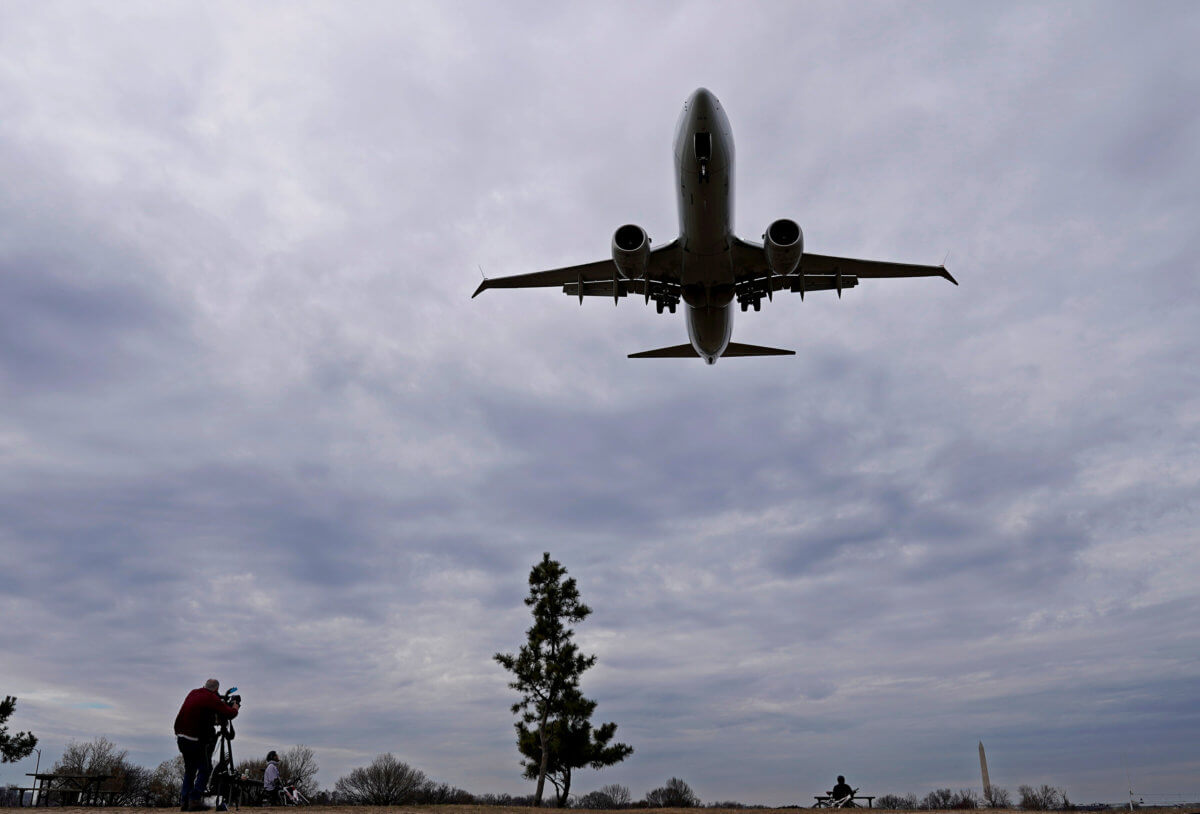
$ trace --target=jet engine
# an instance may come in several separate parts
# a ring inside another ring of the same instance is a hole
[[[774,221],[763,236],[766,259],[771,272],[776,275],[787,275],[795,273],[799,266],[803,252],[803,232],[796,222],[786,218]]]
[[[618,228],[614,234],[612,244],[612,254],[614,262],[622,277],[629,279],[640,279],[646,274],[650,255],[650,240],[645,230],[636,225],[627,224]]]

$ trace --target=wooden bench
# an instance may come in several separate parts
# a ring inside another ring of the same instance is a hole
[[[829,795],[814,795],[816,802],[813,808],[824,808],[833,807],[833,797]],[[854,801],[861,800],[867,800],[867,808],[872,808],[875,796],[864,796],[854,795],[851,800],[842,807],[854,807]]]

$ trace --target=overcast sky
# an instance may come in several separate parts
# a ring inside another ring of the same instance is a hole
[[[491,657],[523,642],[528,571],[545,550],[565,565],[594,611],[576,636],[599,660],[582,685],[635,754],[619,767],[577,775],[578,793],[619,781],[638,796],[678,775],[705,800],[804,804],[843,774],[866,794],[980,786],[976,742],[985,742],[994,783],[1062,785],[1074,801],[1121,800],[1129,771],[1136,793],[1200,793],[1200,374],[1200,104],[1200,7],[1194,3],[317,3],[43,2],[0,3],[0,691],[20,698],[10,727],[39,735],[46,767],[69,740],[107,736],[148,767],[175,754],[170,724],[185,693],[212,675],[243,690],[239,758],[303,743],[316,750],[322,786],[387,750],[439,780],[476,792],[531,792],[520,776],[506,675]],[[794,217],[817,253],[949,265],[957,280],[871,280],[844,295],[781,296],[735,321],[734,340],[796,349],[795,358],[628,361],[626,353],[687,341],[684,321],[631,300],[576,302],[557,291],[494,291],[469,299],[480,279],[605,258],[616,226],[637,222],[661,245],[677,234],[670,147],[682,100],[701,85],[721,98],[738,144],[737,231],[755,240],[776,217]],[[23,781],[33,759],[0,769],[0,782]]]

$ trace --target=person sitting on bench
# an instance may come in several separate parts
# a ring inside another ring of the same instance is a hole
[[[836,807],[854,807],[852,799],[855,791],[845,781],[844,776],[838,776],[837,783],[829,793],[831,806]]]
[[[279,792],[281,786],[278,765],[278,756],[276,751],[270,750],[267,755],[263,781],[264,795],[264,800],[279,804],[281,800]]]

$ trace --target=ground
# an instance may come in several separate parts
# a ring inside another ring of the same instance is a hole
[[[303,807],[304,814],[383,814],[390,812],[397,814],[530,814],[538,810],[533,808],[465,805],[447,805],[443,806],[345,807],[308,806]],[[704,808],[700,809],[654,809],[652,814],[795,814],[798,809],[727,809]],[[53,807],[54,814],[103,814],[107,812],[120,812],[130,814],[147,809],[107,807]],[[1200,814],[1200,807],[1194,806],[1179,807],[1144,807],[1138,809],[1139,814]],[[987,810],[989,814],[1029,814],[1023,811],[1011,810]],[[30,811],[26,808],[0,808],[4,814]],[[281,812],[287,810],[282,808],[271,808],[267,810]],[[246,806],[248,812],[253,812],[259,808]],[[885,812],[885,809],[869,809],[873,811]],[[157,809],[163,811],[169,811],[173,809]]]

